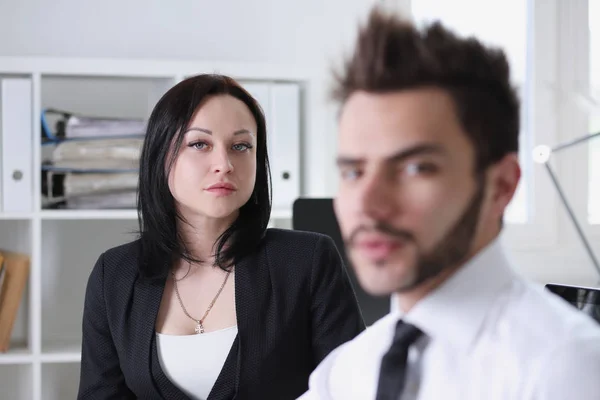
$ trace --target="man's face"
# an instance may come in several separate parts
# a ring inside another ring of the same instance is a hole
[[[476,176],[474,148],[459,123],[451,97],[440,89],[415,89],[385,94],[354,93],[345,103],[339,122],[338,162],[340,177],[340,186],[335,201],[335,210],[347,247],[347,251],[361,284],[366,291],[374,295],[381,295],[410,290],[464,261],[481,231],[481,220],[497,224],[503,209],[490,193],[489,181],[497,182],[496,175],[485,173]]]

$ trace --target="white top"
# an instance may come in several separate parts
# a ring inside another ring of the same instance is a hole
[[[187,335],[167,335],[156,332],[157,348],[161,368],[170,381],[192,399],[199,400],[206,400],[222,369],[238,331],[237,326],[220,330],[201,334]]]
[[[375,398],[381,359],[391,344],[396,323],[400,317],[418,327],[425,333],[410,349],[406,388],[401,400],[504,400],[508,399],[531,400],[600,400],[600,325],[590,317],[544,289],[529,283],[512,271],[499,242],[495,241],[462,268],[444,284],[418,303],[403,317],[399,311],[391,312],[352,340],[335,349],[310,376],[309,391],[299,398],[305,400],[363,400]]]

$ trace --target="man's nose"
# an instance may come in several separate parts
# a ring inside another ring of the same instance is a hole
[[[397,207],[395,203],[396,196],[394,196],[392,185],[380,176],[375,176],[370,178],[364,183],[359,196],[359,207],[362,215],[375,220],[385,220],[392,217]]]

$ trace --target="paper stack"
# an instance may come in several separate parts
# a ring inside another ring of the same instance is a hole
[[[53,110],[45,110],[42,116],[42,130],[44,137],[43,157],[45,161],[42,166],[43,183],[42,194],[45,196],[45,208],[94,209],[104,209],[115,208],[124,209],[135,208],[139,162],[146,121],[138,120],[115,119],[78,116]],[[55,129],[51,131],[49,114],[53,116]]]

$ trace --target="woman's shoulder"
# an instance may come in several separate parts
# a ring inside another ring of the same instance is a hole
[[[133,241],[110,248],[104,251],[98,258],[96,265],[96,269],[100,268],[104,277],[110,279],[111,276],[118,275],[121,279],[129,275],[133,278],[137,275],[138,269],[138,263],[140,255],[140,240],[138,239]]]
[[[136,238],[136,240],[123,244],[110,248],[104,251],[103,256],[106,263],[111,263],[124,264],[131,263],[135,264],[139,258],[140,252],[140,240]]]
[[[312,267],[316,263],[318,264],[324,262],[329,261],[333,258],[340,258],[340,252],[333,239],[329,236],[324,234],[313,232],[284,229],[273,229],[267,229],[264,241],[264,246],[270,261],[275,261],[280,262],[285,260],[286,264],[292,263],[297,264],[305,264]]]
[[[271,228],[267,230],[265,237],[265,245],[270,248],[279,248],[282,250],[289,250],[293,249],[306,250],[313,249],[319,246],[323,246],[327,247],[331,246],[335,246],[333,239],[327,235],[315,232],[275,228]]]

